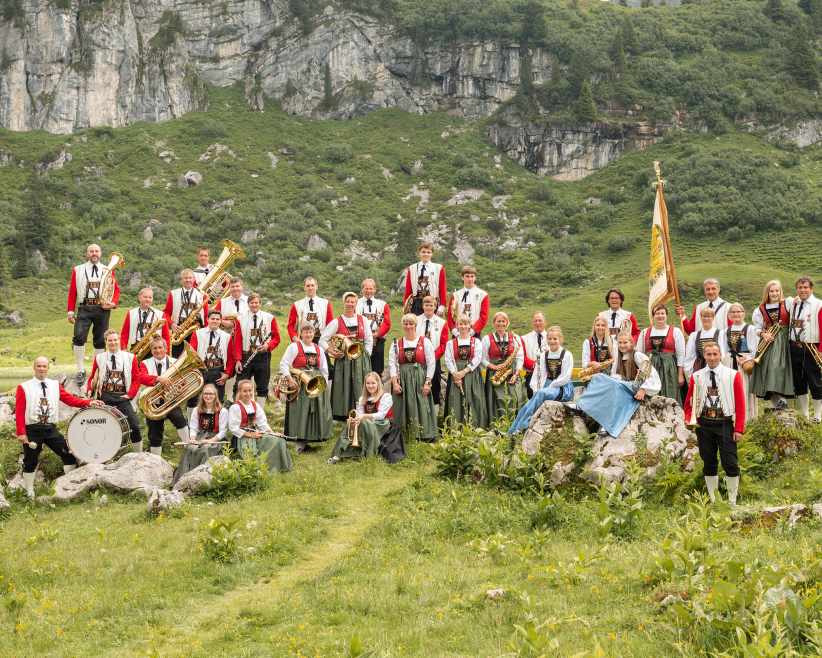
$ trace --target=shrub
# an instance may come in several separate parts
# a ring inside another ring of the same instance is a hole
[[[561,526],[567,521],[569,513],[568,505],[565,499],[560,493],[555,491],[549,495],[540,496],[536,504],[531,511],[529,520],[531,529],[555,529]]]
[[[331,144],[326,147],[324,155],[325,160],[332,163],[338,164],[350,161],[353,156],[350,145],[337,143],[338,144]]]
[[[599,503],[597,508],[598,526],[599,533],[603,536],[611,535],[618,538],[625,539],[634,538],[637,532],[640,512],[643,507],[642,497],[644,489],[637,482],[629,478],[623,482],[615,481],[610,483],[602,482],[598,488]]]
[[[607,250],[610,252],[623,252],[631,249],[634,245],[634,240],[627,236],[617,236],[608,241],[607,246]]]
[[[531,199],[537,202],[544,203],[551,203],[554,199],[554,193],[548,182],[541,182],[532,189],[530,195]]]
[[[491,185],[491,178],[487,171],[475,164],[458,169],[455,177],[457,185],[461,187],[478,188],[485,188]]]
[[[226,563],[234,562],[240,557],[241,551],[239,541],[241,537],[241,533],[238,527],[239,521],[235,519],[225,519],[213,518],[204,526],[200,539],[200,545],[206,557],[217,562]]]
[[[271,476],[264,460],[247,451],[241,458],[219,463],[215,465],[212,471],[212,488],[208,491],[209,496],[221,500],[261,491],[267,488],[271,482]]]

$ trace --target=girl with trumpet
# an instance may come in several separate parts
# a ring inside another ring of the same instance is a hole
[[[532,378],[532,387],[536,392],[529,402],[520,410],[508,431],[509,435],[526,430],[533,415],[545,401],[554,401],[565,402],[573,399],[574,390],[572,382],[573,356],[570,351],[563,348],[564,337],[561,328],[555,325],[549,328],[547,332],[548,351],[544,352],[536,366]]]
[[[280,362],[279,371],[281,379],[286,381],[291,390],[297,390],[296,397],[287,401],[284,424],[285,434],[292,437],[297,437],[297,452],[304,452],[308,447],[308,442],[324,442],[331,436],[332,424],[332,412],[327,388],[313,397],[295,377],[292,368],[301,371],[310,377],[322,376],[327,385],[329,376],[328,365],[325,352],[321,347],[313,342],[315,326],[311,321],[304,321],[299,329],[299,339],[289,344]]]
[[[771,401],[773,408],[783,408],[787,406],[785,398],[794,396],[793,373],[790,356],[789,335],[790,315],[787,308],[781,283],[777,280],[771,280],[765,286],[760,304],[752,313],[752,321],[758,333],[760,343],[758,360],[753,369],[750,380],[750,389],[756,397]]]
[[[390,429],[390,421],[393,416],[393,399],[391,393],[384,391],[380,375],[374,371],[366,375],[363,391],[356,408],[349,416],[347,423],[341,432],[333,451],[332,457],[328,460],[330,464],[334,464],[345,458],[364,458],[377,456],[382,436]]]
[[[370,325],[364,316],[356,312],[358,297],[355,292],[345,292],[342,299],[344,308],[343,314],[329,323],[322,331],[319,344],[334,361],[331,390],[331,404],[333,419],[338,420],[346,420],[350,411],[355,408],[357,400],[361,394],[366,373],[371,371],[370,357],[373,346],[373,336]],[[346,340],[359,346],[359,350],[353,349],[349,354],[345,349]]]
[[[457,319],[458,336],[448,341],[445,348],[444,361],[449,374],[445,400],[445,416],[452,418],[457,424],[468,424],[474,427],[486,427],[488,423],[487,410],[480,367],[483,359],[483,342],[474,336],[471,320],[468,316],[463,314]]]
[[[432,442],[436,439],[437,429],[437,422],[432,393],[432,380],[435,369],[435,351],[431,342],[424,336],[417,336],[417,316],[411,312],[402,317],[403,336],[393,342],[389,354],[389,370],[393,395],[394,414],[407,436],[415,436],[424,441]]]
[[[525,402],[527,398],[519,373],[524,363],[524,348],[520,337],[507,329],[511,323],[506,312],[497,312],[493,317],[492,323],[494,328],[493,332],[483,337],[482,342],[483,364],[486,368],[485,385],[486,404],[489,424],[495,419],[504,416],[507,411],[516,412]],[[508,374],[503,374],[507,368]]]
[[[196,406],[192,411],[188,426],[189,434],[189,440],[185,446],[180,462],[174,474],[174,482],[193,469],[207,462],[210,457],[222,454],[222,442],[226,437],[228,430],[228,409],[222,406],[220,402],[217,387],[212,383],[208,383],[203,388]]]

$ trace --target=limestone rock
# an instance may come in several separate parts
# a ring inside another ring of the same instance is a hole
[[[267,154],[269,158],[271,165],[271,169],[276,169],[279,162],[279,157],[271,152],[268,152]]]
[[[491,201],[493,209],[501,209],[505,208],[505,204],[511,197],[511,195],[500,195],[492,197]]]
[[[178,181],[178,187],[184,188],[187,187],[193,187],[201,184],[203,180],[203,175],[199,172],[190,170],[185,173]]]
[[[39,249],[35,249],[31,255],[31,260],[34,266],[35,270],[38,274],[44,274],[48,269],[48,264],[44,255]]]
[[[323,238],[316,234],[312,234],[309,238],[307,242],[306,249],[309,251],[320,251],[326,249],[328,246],[328,244]]]
[[[199,156],[199,161],[202,162],[215,161],[220,160],[222,156],[226,156],[236,160],[236,153],[226,145],[218,143],[214,143],[209,146],[204,153]]]
[[[8,395],[0,395],[0,423],[7,422],[12,422],[14,419],[14,406],[15,400],[14,396]]]
[[[183,493],[188,496],[200,494],[209,490],[212,485],[212,470],[214,465],[227,462],[228,458],[223,455],[219,455],[209,458],[208,462],[197,467],[182,476],[173,486],[174,491]]]
[[[25,321],[22,314],[19,310],[15,310],[8,313],[0,312],[0,322],[7,324],[13,327],[21,327],[25,325]]]
[[[67,501],[76,499],[96,489],[99,485],[98,475],[106,467],[101,464],[87,464],[67,473],[55,480],[55,493],[53,498],[57,501]]]
[[[63,149],[52,159],[42,161],[35,166],[40,173],[44,173],[51,170],[62,169],[67,162],[71,162],[73,158],[72,154]]]
[[[789,527],[793,528],[801,519],[810,515],[811,511],[805,504],[794,504],[766,507],[762,509],[761,515],[764,522],[771,524],[782,518],[786,518]],[[816,512],[814,507],[814,514]]]
[[[788,142],[800,148],[804,148],[815,144],[822,141],[822,120],[818,119],[806,119],[798,122],[794,125],[790,126],[780,126],[771,130],[768,135],[768,139],[773,141]]]
[[[419,187],[415,184],[410,188],[408,195],[404,196],[402,201],[408,201],[414,198],[418,198],[417,213],[423,212],[425,208],[428,204],[430,199],[430,191],[426,189]]]
[[[242,243],[247,244],[256,241],[258,238],[260,233],[259,229],[249,229],[244,231],[240,239]]]
[[[144,228],[143,235],[143,240],[147,242],[149,242],[153,240],[154,236],[154,234],[151,226],[147,226]]]
[[[483,196],[484,192],[483,190],[473,189],[468,189],[455,193],[445,204],[449,206],[462,205],[469,202],[477,200]]]
[[[468,241],[465,237],[460,236],[455,242],[454,248],[452,252],[453,254],[461,265],[469,264],[473,262],[473,257],[475,253],[475,249]]]
[[[5,497],[1,486],[0,489],[0,514],[1,514],[11,509],[10,503],[8,501]]]
[[[171,491],[164,489],[155,488],[151,492],[148,498],[147,505],[147,513],[155,515],[164,512],[179,508],[185,503],[185,496],[179,490]]]
[[[167,163],[171,163],[172,161],[177,159],[177,157],[173,150],[164,150],[159,153],[158,156],[160,159]]]
[[[91,491],[100,488],[115,492],[128,493],[136,491],[148,493],[157,488],[166,488],[170,486],[173,474],[173,467],[161,457],[150,453],[127,453],[115,462],[107,464],[87,464],[59,477],[55,482],[55,500],[71,500]]]

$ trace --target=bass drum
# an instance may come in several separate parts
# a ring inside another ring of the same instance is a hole
[[[107,407],[88,407],[77,412],[70,420],[67,428],[66,439],[69,450],[80,463],[95,463],[102,464],[112,459],[119,450],[124,440],[131,432],[125,415],[115,408]]]

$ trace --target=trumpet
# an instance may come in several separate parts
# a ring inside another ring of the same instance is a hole
[[[354,422],[357,418],[357,414],[355,410],[351,410],[348,415],[347,424],[347,436],[349,440],[350,447],[355,448],[359,447],[358,434],[358,423]]]
[[[816,345],[812,343],[804,343],[811,355],[817,366],[822,370],[822,355]]]
[[[153,322],[149,328],[145,332],[143,337],[133,345],[131,350],[137,360],[140,361],[147,357],[151,349],[151,342],[166,322],[164,317]]]
[[[111,304],[113,299],[115,288],[114,270],[123,267],[125,263],[124,257],[118,252],[112,252],[110,260],[106,268],[101,277],[99,288],[99,299],[102,304]]]
[[[742,364],[742,369],[746,374],[750,374],[756,365],[758,365],[765,354],[773,344],[777,336],[783,327],[780,323],[776,322],[761,333],[760,340],[754,358],[747,361]]]
[[[350,360],[355,360],[360,358],[364,352],[364,347],[362,342],[353,339],[343,334],[335,334],[329,338],[329,348],[334,351],[341,353]]]

